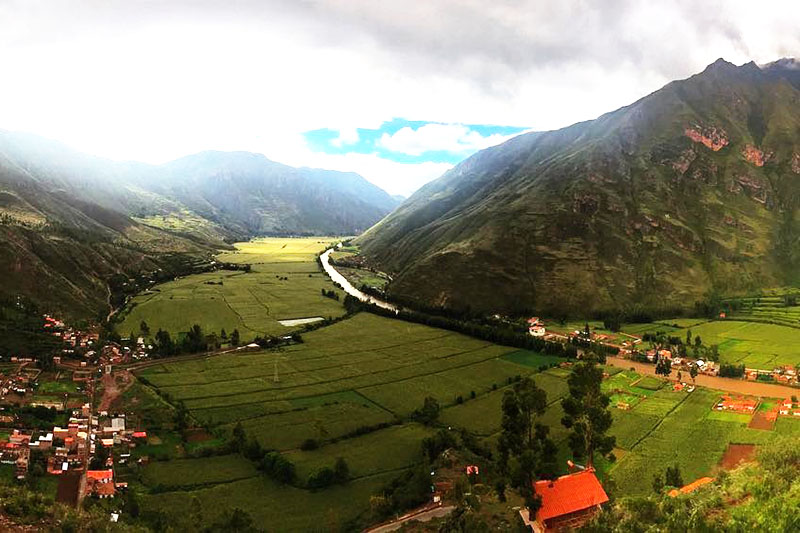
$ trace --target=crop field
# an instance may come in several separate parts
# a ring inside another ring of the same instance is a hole
[[[179,459],[153,462],[143,469],[142,474],[143,482],[150,487],[158,487],[162,490],[167,489],[189,488],[226,482],[249,478],[260,475],[251,462],[238,455],[225,455],[200,459]]]
[[[617,435],[619,445],[624,448],[628,446],[628,452],[610,470],[610,476],[615,481],[620,492],[627,494],[644,494],[651,491],[651,484],[654,474],[662,474],[667,466],[678,465],[686,483],[703,476],[713,474],[729,443],[750,444],[761,444],[775,437],[779,431],[764,431],[746,427],[748,417],[720,417],[711,408],[719,398],[719,392],[707,389],[699,388],[691,393],[670,393],[682,396],[680,401],[674,403],[669,411],[656,414],[641,410],[654,398],[649,398],[630,412],[615,412],[612,433]],[[665,394],[663,390],[655,395]]]
[[[301,481],[307,479],[310,474],[324,467],[332,467],[337,459],[341,457],[346,460],[352,477],[357,478],[401,470],[421,460],[421,441],[432,434],[434,430],[418,424],[406,424],[393,426],[354,438],[336,442],[312,451],[293,450],[284,455],[297,466],[297,476]]]
[[[292,329],[280,324],[279,320],[319,317],[336,317],[345,313],[341,303],[321,295],[322,289],[334,289],[330,282],[318,268],[314,257],[333,241],[319,238],[294,239],[266,238],[235,245],[237,250],[220,254],[219,261],[252,265],[252,272],[221,271],[192,275],[159,285],[135,297],[126,308],[123,321],[116,328],[121,335],[138,334],[142,320],[147,323],[152,333],[161,328],[169,331],[174,335],[187,330],[194,324],[199,324],[206,333],[219,332],[224,328],[228,334],[237,328],[245,341],[259,335],[284,333]]]
[[[511,349],[442,330],[361,313],[352,318],[304,335],[304,342],[279,351],[227,355],[205,359],[168,363],[145,369],[139,375],[175,401],[181,400],[198,420],[205,424],[230,430],[240,420],[247,432],[258,438],[264,446],[285,450],[296,448],[306,439],[330,440],[352,432],[361,427],[387,423],[420,407],[426,396],[433,396],[444,406],[457,404],[459,396],[468,399],[473,390],[479,395],[505,385],[510,378],[529,373],[530,369],[501,359]]]
[[[800,333],[797,329],[779,325],[731,320],[724,320],[705,323],[691,328],[693,337],[699,335],[705,345],[718,344],[721,361],[727,363],[744,364],[748,367],[767,369],[786,364],[795,365],[800,364],[800,352],[797,347]],[[679,330],[673,334],[680,337],[685,336],[685,330]]]
[[[772,294],[757,297],[743,298],[737,299],[741,308],[731,313],[732,317],[748,320],[754,320],[795,327],[800,327],[800,290],[796,289],[771,290]]]
[[[395,474],[383,474],[354,480],[344,485],[316,492],[276,483],[261,475],[244,479],[219,482],[198,490],[178,490],[142,496],[142,505],[149,510],[166,512],[174,522],[176,530],[183,531],[197,530],[211,523],[227,509],[239,508],[249,513],[258,526],[268,531],[308,531],[345,529],[348,522],[369,511],[369,499],[393,478]],[[205,470],[210,458],[202,458],[184,466],[188,469]],[[192,502],[196,497],[203,516],[192,516]]]

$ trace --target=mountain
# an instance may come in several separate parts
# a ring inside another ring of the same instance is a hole
[[[753,63],[737,66],[720,59],[695,76],[672,83],[632,104],[592,120],[554,131],[527,133],[475,154],[415,193],[404,204],[358,239],[363,255],[393,276],[389,294],[426,304],[484,311],[524,311],[581,314],[640,306],[649,309],[689,306],[712,295],[729,295],[800,282],[800,92],[797,61],[785,59],[760,67]]]
[[[120,272],[129,275],[160,268],[176,254],[205,257],[234,241],[269,234],[356,234],[375,223],[398,204],[395,199],[357,174],[286,166],[271,161],[261,155],[242,152],[203,152],[160,165],[112,161],[79,153],[62,144],[28,134],[0,131],[0,278],[0,296],[26,295],[42,308],[74,317],[96,316],[106,305],[109,277]]]

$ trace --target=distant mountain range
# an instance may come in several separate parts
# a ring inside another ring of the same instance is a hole
[[[0,131],[0,268],[0,295],[25,294],[52,310],[75,316],[93,315],[101,310],[106,297],[106,280],[110,275],[158,268],[161,258],[176,253],[206,255],[235,241],[263,235],[354,235],[371,226],[398,205],[399,201],[357,174],[287,166],[268,160],[264,155],[242,152],[203,152],[160,165],[112,161],[79,153],[59,143],[28,134]]]
[[[788,58],[760,67],[752,62],[739,67],[720,59],[695,76],[674,82],[632,104],[592,120],[555,131],[527,133],[477,153],[415,193],[403,205],[358,239],[364,254],[395,277],[388,290],[397,297],[454,308],[504,312],[530,310],[574,315],[631,308],[691,307],[695,301],[800,282],[800,63]]]

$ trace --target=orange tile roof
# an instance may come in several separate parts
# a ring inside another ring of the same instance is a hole
[[[551,518],[579,511],[605,503],[609,499],[602,486],[594,473],[593,468],[562,476],[552,481],[545,480],[536,482],[534,488],[536,493],[541,496],[542,504],[537,514],[537,520],[542,522]]]
[[[675,497],[681,494],[687,494],[693,492],[702,486],[714,481],[714,478],[708,477],[702,477],[689,484],[684,486],[679,489],[674,489],[669,492],[670,497]]]
[[[113,479],[113,470],[88,470],[86,473],[87,480],[94,480],[98,481],[103,480],[109,480]]]

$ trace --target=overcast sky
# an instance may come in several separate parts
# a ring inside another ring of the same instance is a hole
[[[285,164],[355,171],[392,193],[406,195],[468,155],[522,131],[560,128],[627,104],[675,79],[688,77],[721,56],[737,64],[800,55],[800,0],[750,1],[516,0],[298,0],[274,1],[0,0],[0,128],[41,134],[95,155],[157,163],[205,149],[256,151]]]

